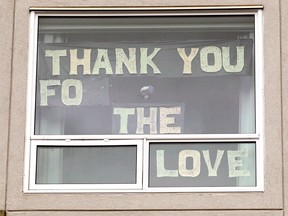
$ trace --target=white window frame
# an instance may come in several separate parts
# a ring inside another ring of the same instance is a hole
[[[44,142],[41,140],[35,140],[31,142],[31,155],[30,160],[31,166],[31,171],[30,169],[31,174],[29,184],[31,190],[44,190],[49,191],[52,187],[53,190],[62,191],[70,190],[72,191],[76,189],[85,191],[86,190],[91,190],[104,191],[120,189],[127,190],[132,190],[141,189],[142,185],[142,140],[134,140],[108,141],[110,140],[102,141],[98,141],[88,140],[84,141],[74,140],[66,140],[63,144],[63,141],[59,140],[55,141],[49,140]],[[82,146],[89,147],[101,147],[105,146],[107,147],[116,146],[120,146],[124,148],[130,146],[137,146],[136,165],[136,184],[36,184],[36,169],[37,147],[40,146],[55,147],[59,146],[64,147],[74,147],[79,146],[84,147]]]
[[[235,187],[180,187],[160,187],[152,186],[154,187],[149,187],[149,161],[145,161],[144,164],[144,169],[143,187],[144,191],[151,192],[207,192],[228,192],[259,191],[263,191],[263,189],[259,184],[257,177],[258,179],[258,174],[257,174],[256,178],[256,182],[257,186],[255,187],[239,187],[241,186]],[[228,143],[231,145],[231,143],[239,144],[234,140],[236,139],[231,139],[227,138],[229,139],[207,139],[209,140],[201,139],[197,140],[197,139],[181,141],[180,143],[182,144],[187,143],[191,144],[192,143],[198,143],[196,144],[203,143],[219,143],[223,144]],[[174,140],[149,140],[147,147],[147,148],[144,149],[144,160],[149,160],[150,153],[150,143],[164,144],[173,143],[176,141]],[[252,139],[243,139],[239,142],[245,143],[246,142],[254,142],[250,140]],[[258,150],[257,149],[257,142],[255,142],[256,154],[257,155],[259,154]],[[255,168],[256,169],[256,173],[258,173],[258,166],[257,164]],[[258,163],[257,157],[256,155],[256,164]]]
[[[263,106],[263,45],[262,10],[253,9],[253,11],[240,11],[217,12],[213,11],[200,13],[191,12],[171,11],[164,16],[178,16],[231,15],[255,15],[255,98],[256,132],[253,134],[194,134],[172,135],[151,135],[147,134],[143,135],[34,135],[34,126],[36,78],[38,18],[43,16],[58,17],[97,16],[101,17],[103,14],[91,11],[64,12],[50,11],[31,11],[30,22],[29,57],[27,101],[27,117],[26,130],[25,153],[24,182],[24,193],[31,193],[80,192],[229,192],[252,191],[264,191],[264,134],[263,121],[264,117]],[[255,142],[256,154],[256,186],[252,187],[176,187],[148,188],[149,162],[149,146],[151,142],[176,142],[174,141],[183,142],[233,142],[237,143],[246,142]],[[134,185],[90,185],[72,184],[74,185],[56,184],[39,185],[35,184],[36,162],[36,150],[38,145],[43,145],[43,140],[50,145],[69,146],[87,144],[92,146],[103,145],[107,143],[114,145],[133,145],[137,144],[137,183]],[[128,15],[120,11],[107,12],[104,16],[160,16],[164,13],[147,9],[141,9]]]

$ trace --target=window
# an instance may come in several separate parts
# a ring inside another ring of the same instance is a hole
[[[26,188],[28,192],[47,191],[134,191],[254,191],[263,189],[262,154],[263,147],[261,123],[262,116],[261,69],[261,11],[235,11],[231,12],[199,11],[141,11],[130,12],[115,11],[80,13],[55,13],[31,12],[31,59],[29,91],[27,158],[28,171]]]

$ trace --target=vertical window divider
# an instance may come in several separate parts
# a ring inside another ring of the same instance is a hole
[[[265,95],[264,88],[264,54],[263,27],[263,15],[262,10],[258,10],[255,14],[255,72],[256,104],[255,102],[256,110],[256,133],[260,135],[256,142],[256,147],[257,157],[256,155],[257,186],[259,190],[264,191],[264,179],[265,177],[264,168],[265,160],[264,162],[265,146],[265,139],[264,126],[265,122],[264,109],[264,93]]]
[[[31,174],[30,166],[31,160],[31,137],[33,136],[34,126],[35,100],[36,101],[35,97],[36,87],[36,73],[37,57],[36,59],[37,53],[38,27],[38,17],[34,11],[30,11],[29,28],[29,44],[28,63],[27,90],[26,113],[26,118],[27,118],[26,122],[25,141],[24,175],[24,179],[23,190],[24,192],[29,190],[29,178]]]
[[[148,189],[149,185],[149,162],[150,164],[149,155],[149,142],[145,137],[143,140],[143,190],[146,191]]]

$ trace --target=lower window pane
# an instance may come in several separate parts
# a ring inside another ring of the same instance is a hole
[[[256,143],[150,143],[149,187],[251,187],[256,186]]]
[[[61,146],[37,146],[37,153],[36,184],[136,184],[136,170],[137,146],[71,146],[67,147]]]

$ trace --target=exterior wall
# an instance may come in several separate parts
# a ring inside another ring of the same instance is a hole
[[[165,216],[169,215],[174,216],[225,216],[283,216],[282,211],[241,211],[237,210],[239,211],[211,211],[207,212],[203,211],[151,211],[147,212],[143,211],[135,211],[131,212],[127,211],[115,212],[81,212],[81,215],[86,216],[101,216],[136,216],[134,215],[140,216],[144,216],[148,215],[155,216]],[[20,212],[10,213],[8,212],[7,216],[40,216],[38,215],[45,216],[51,215],[60,216],[78,216],[80,212],[57,212],[53,211],[55,212],[32,212],[34,213],[26,212]]]
[[[1,46],[0,55],[1,62],[0,67],[0,78],[1,82],[0,89],[0,120],[1,124],[0,135],[1,138],[0,143],[0,203],[0,216],[4,215],[4,211],[6,204],[6,176],[7,160],[7,156],[9,128],[9,122],[10,90],[10,85],[12,65],[11,66],[12,51],[13,13],[13,9],[14,1],[6,0],[0,1],[0,24],[1,28],[0,41],[0,48]]]
[[[288,8],[284,1],[254,0],[196,0],[192,2],[188,0],[180,0],[176,1],[170,0],[133,0],[129,1],[123,0],[100,0],[96,2],[92,0],[83,1],[77,0],[70,1],[66,0],[15,0],[15,9],[11,0],[1,0],[0,5],[0,23],[5,29],[0,36],[1,55],[0,74],[1,78],[0,93],[0,118],[1,126],[0,157],[1,161],[0,172],[0,209],[6,210],[8,216],[25,215],[29,216],[40,215],[65,215],[72,216],[80,213],[84,216],[95,215],[113,216],[128,215],[194,215],[207,216],[211,215],[236,216],[257,215],[261,216],[268,215],[277,216],[284,215],[284,207],[288,208],[288,200],[286,195],[284,201],[283,194],[288,194],[288,188],[283,177],[287,178],[288,172],[286,159],[288,155],[286,144],[288,137],[287,129],[288,125],[287,100],[288,96],[285,84],[288,83],[288,76],[284,73],[288,68],[288,46],[287,42],[288,36],[287,20],[288,16],[286,12]],[[126,7],[137,6],[206,6],[209,5],[263,5],[264,25],[264,102],[265,106],[264,113],[264,136],[265,192],[233,193],[121,193],[53,194],[23,194],[24,156],[26,113],[28,53],[29,25],[29,10],[30,6],[39,7],[90,6],[121,6]],[[12,37],[13,23],[13,10],[15,10],[15,20],[14,33]],[[282,50],[281,46],[280,17],[282,22]],[[7,148],[9,157],[8,164],[6,164]],[[282,18],[279,16],[280,10],[281,3]],[[10,80],[12,93],[10,98]],[[14,45],[12,54],[12,38]],[[281,51],[283,52],[281,64]],[[284,158],[282,165],[282,154]],[[283,73],[281,75],[281,65]]]
[[[288,215],[288,186],[287,182],[288,174],[288,165],[287,161],[288,157],[288,106],[288,75],[287,73],[288,67],[288,25],[287,21],[288,17],[287,11],[288,9],[288,5],[282,0],[281,5],[281,22],[282,26],[281,27],[281,40],[282,62],[282,97],[283,109],[282,107],[283,113],[283,166],[284,176],[283,180],[284,184],[284,209],[285,215]]]

